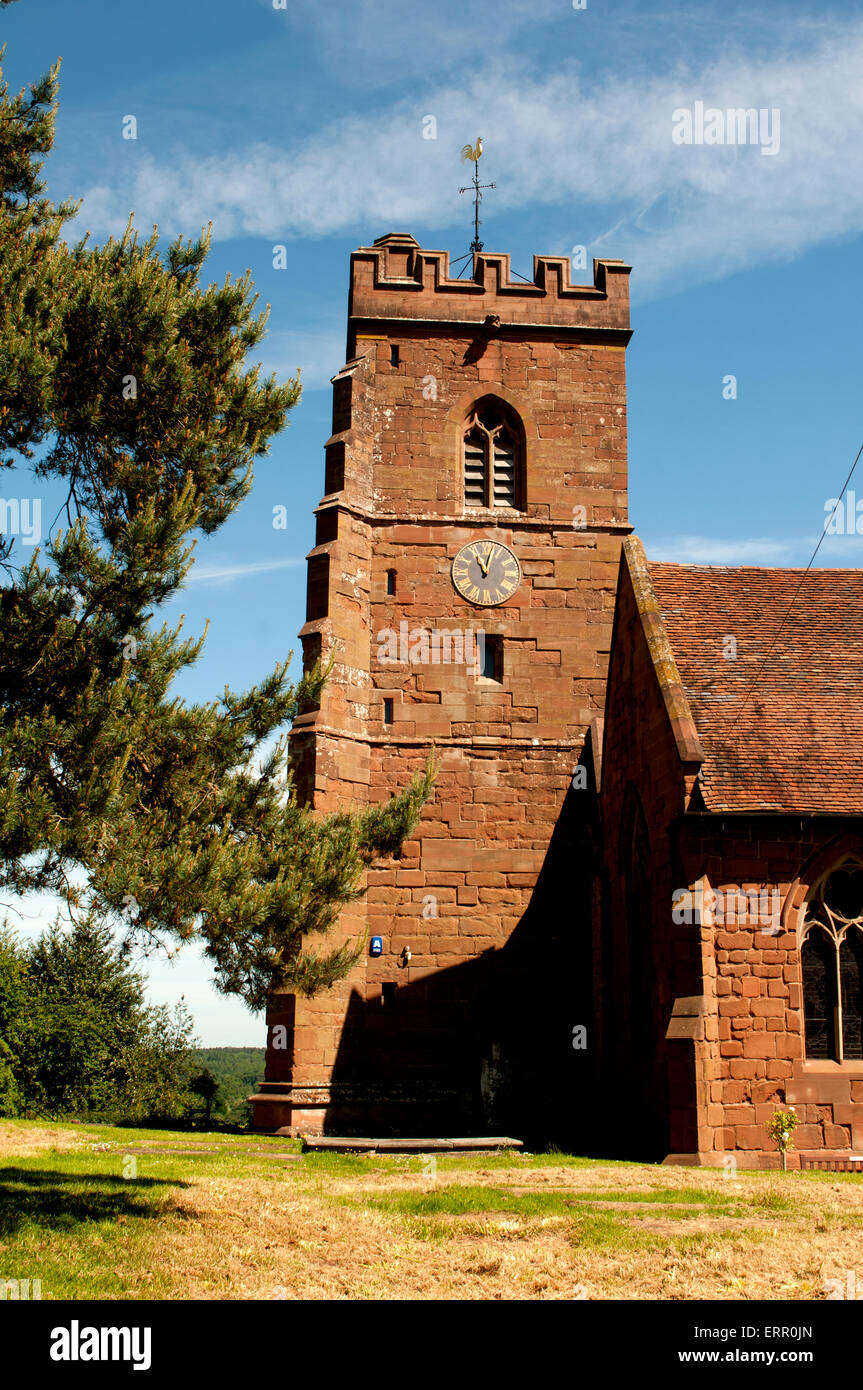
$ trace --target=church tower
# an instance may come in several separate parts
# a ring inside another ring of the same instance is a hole
[[[439,768],[436,790],[402,855],[369,870],[367,896],[341,915],[337,939],[368,937],[365,957],[342,984],[313,1001],[275,992],[270,1000],[266,1078],[254,1099],[255,1128],[306,1133],[436,1135],[492,1132],[502,1122],[516,1129],[545,1065],[532,1023],[557,1007],[534,992],[529,965],[541,958],[546,979],[563,973],[563,959],[549,943],[566,941],[569,909],[560,881],[548,879],[550,850],[591,723],[602,716],[619,554],[627,523],[625,348],[629,339],[628,266],[616,260],[595,260],[592,285],[573,285],[566,257],[537,256],[531,283],[513,278],[508,255],[475,253],[471,278],[451,278],[447,252],[423,250],[410,234],[390,234],[351,255],[346,366],[333,378],[333,432],[325,447],[325,485],[308,562],[307,613],[301,635],[305,665],[336,656],[319,708],[297,719],[290,739],[296,794],[321,813],[379,802],[404,787],[435,747]],[[569,1035],[580,1018],[562,1017],[554,1026]]]

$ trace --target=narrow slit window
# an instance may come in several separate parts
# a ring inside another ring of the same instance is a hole
[[[393,724],[393,705],[394,703],[392,698],[385,698],[383,702],[384,710],[384,714],[383,721],[385,726],[389,726]]]
[[[399,349],[399,345],[390,345],[390,362],[392,367],[398,367],[400,358]]]
[[[386,594],[393,597],[396,593],[396,571],[393,569],[387,570]]]
[[[501,683],[503,679],[503,642],[502,637],[495,635],[485,635],[482,647],[482,674],[485,679]]]

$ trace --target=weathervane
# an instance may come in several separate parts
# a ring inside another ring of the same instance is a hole
[[[482,251],[483,245],[479,238],[479,205],[482,198],[482,189],[496,188],[494,183],[483,185],[479,184],[478,168],[479,160],[483,152],[482,137],[478,137],[475,146],[467,144],[463,147],[461,155],[462,161],[472,161],[474,165],[473,183],[459,189],[460,194],[473,189],[475,197],[475,233],[469,254]]]

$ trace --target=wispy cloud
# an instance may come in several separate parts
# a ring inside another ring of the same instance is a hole
[[[570,61],[539,77],[504,57],[470,68],[462,80],[418,90],[411,98],[337,120],[291,149],[263,142],[207,159],[179,149],[163,160],[146,157],[118,167],[85,196],[82,222],[98,233],[121,228],[131,206],[143,225],[156,219],[166,232],[190,231],[213,217],[216,236],[317,237],[350,231],[362,239],[392,227],[453,225],[464,213],[453,187],[456,152],[466,133],[482,133],[497,185],[496,206],[503,212],[538,206],[555,208],[554,225],[572,224],[560,251],[589,240],[590,225],[614,223],[614,243],[588,249],[633,257],[641,294],[674,284],[720,277],[757,264],[793,257],[815,245],[859,232],[863,216],[863,22],[838,22],[810,48],[753,59],[737,52],[696,66],[583,81],[578,65]],[[672,111],[699,101],[718,107],[779,108],[782,146],[774,157],[764,157],[757,146],[675,145],[671,140]],[[422,139],[422,118],[429,113],[437,119],[437,140]]]
[[[304,557],[289,557],[258,562],[229,564],[194,565],[186,581],[187,586],[197,583],[223,586],[270,572],[303,566],[306,562]]]
[[[645,549],[650,559],[688,563],[727,565],[751,565],[806,564],[818,538],[802,538],[783,540],[769,537],[749,538],[724,538],[712,536],[689,535],[645,540]]]
[[[814,534],[792,537],[726,537],[691,534],[651,538],[642,536],[649,559],[692,563],[726,565],[807,566],[818,545],[814,563],[816,568],[859,567],[863,550],[863,534],[827,535]]]
[[[572,22],[572,11],[566,13],[567,0],[472,0],[467,12],[463,0],[436,0],[433,5],[392,5],[389,0],[351,0],[351,4],[322,4],[320,0],[292,0],[278,18],[305,42],[313,34],[318,53],[339,83],[364,87],[383,85],[395,79],[403,83],[406,77],[464,67],[466,59],[474,66],[479,52],[485,68],[527,30],[533,33],[552,22]],[[258,0],[264,7],[271,8],[273,0]]]

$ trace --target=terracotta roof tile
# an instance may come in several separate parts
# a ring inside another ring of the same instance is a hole
[[[648,568],[705,755],[701,790],[708,810],[863,813],[863,571],[706,567],[652,562]],[[778,633],[778,638],[761,675],[757,675]],[[736,656],[723,655],[734,650],[727,637],[736,640]]]

